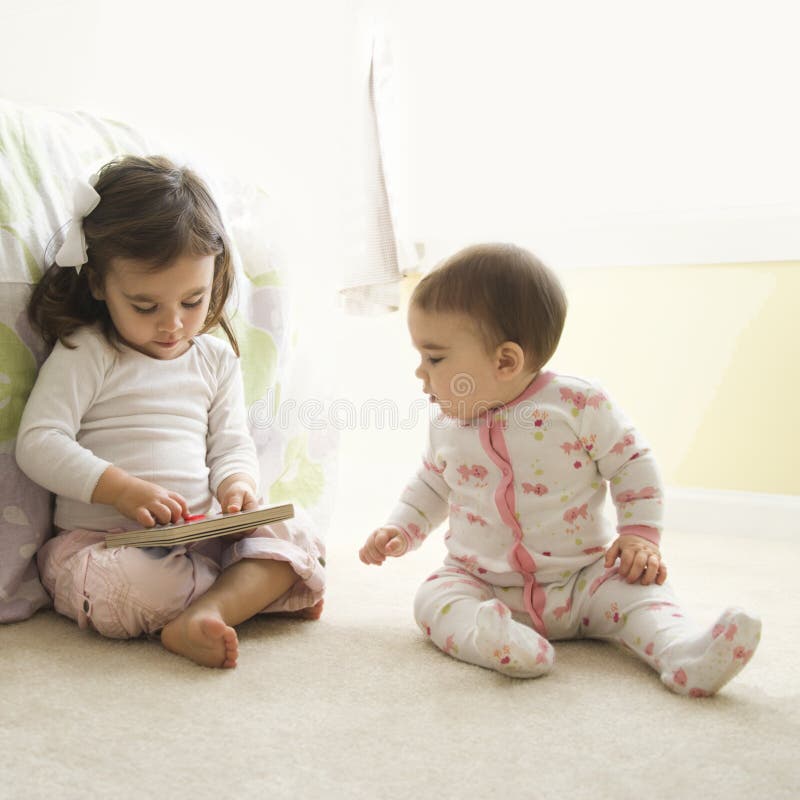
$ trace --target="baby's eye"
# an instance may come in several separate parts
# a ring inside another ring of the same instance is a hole
[[[153,306],[145,308],[133,305],[134,310],[138,313],[143,314],[148,314],[152,313],[156,310],[157,306]]]
[[[203,301],[203,297],[201,297],[197,300],[192,302],[186,302],[182,303],[183,307],[189,309],[198,307]]]

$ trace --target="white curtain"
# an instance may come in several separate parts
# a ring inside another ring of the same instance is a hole
[[[343,282],[341,293],[344,307],[348,312],[367,314],[396,309],[399,303],[399,280],[414,263],[413,250],[406,235],[406,137],[403,128],[405,119],[396,88],[396,77],[390,46],[382,31],[373,31],[369,39],[368,58],[363,78],[361,98],[363,119],[362,130],[363,139],[359,158],[354,165],[361,182],[354,185],[353,218],[346,224],[353,240],[346,243]]]

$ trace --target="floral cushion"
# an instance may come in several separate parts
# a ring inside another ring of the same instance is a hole
[[[24,619],[50,602],[38,579],[34,556],[38,548],[51,533],[52,499],[49,493],[29,480],[16,466],[14,451],[20,416],[47,350],[28,324],[25,309],[31,288],[41,277],[48,241],[70,216],[72,179],[85,178],[117,154],[164,154],[165,150],[124,124],[81,113],[26,107],[0,100],[0,363],[0,623]],[[269,198],[257,187],[209,180],[233,239],[238,289],[230,312],[240,345],[247,403],[262,470],[262,492],[269,501],[290,500],[309,511],[318,524],[324,524],[330,504],[336,444],[326,431],[304,431],[296,421],[281,426],[273,423],[279,398],[291,397],[294,375],[306,370],[295,362],[287,272],[276,258]]]

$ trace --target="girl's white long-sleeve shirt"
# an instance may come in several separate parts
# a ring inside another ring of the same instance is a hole
[[[662,523],[662,486],[654,459],[645,441],[599,386],[581,379],[544,372],[516,400],[468,424],[440,415],[431,422],[428,448],[422,465],[386,522],[404,529],[411,548],[416,548],[449,515],[449,531],[444,535],[450,558],[470,572],[497,585],[515,586],[559,581],[596,560],[614,538],[614,525],[602,515],[608,483],[617,513],[617,533],[638,535],[658,544]]]
[[[84,327],[70,337],[74,350],[57,343],[42,367],[23,413],[16,448],[18,466],[34,481],[56,494],[55,526],[64,529],[106,530],[137,525],[109,505],[91,504],[91,498],[100,476],[111,465],[184,496],[192,513],[206,513],[221,482],[234,473],[245,472],[258,483],[259,474],[255,448],[248,429],[241,374],[237,358],[227,343],[208,335],[195,336],[192,346],[177,359],[157,360],[123,345],[116,351],[96,327]]]

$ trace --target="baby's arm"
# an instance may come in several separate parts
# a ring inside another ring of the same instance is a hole
[[[661,559],[661,555],[658,547],[648,540],[632,534],[622,534],[614,541],[605,555],[605,568],[611,568],[618,557],[620,560],[619,573],[622,577],[626,577],[629,583],[639,582],[643,585],[649,585],[655,583],[660,585],[664,583],[667,577],[667,566]]]
[[[655,458],[643,437],[604,393],[597,389],[587,395],[586,407],[582,410],[581,439],[584,444],[591,443],[589,454],[595,461],[600,474],[609,481],[612,498],[617,510],[619,536],[612,544],[605,556],[605,565],[610,568],[619,557],[619,574],[630,583],[640,582],[644,585],[663,584],[667,576],[667,566],[662,562],[659,548],[663,511],[663,489]]]
[[[444,520],[447,514],[450,489],[439,470],[435,467],[430,448],[422,466],[406,487],[397,505],[390,514],[388,522],[370,535],[358,554],[365,564],[381,565],[387,556],[398,557],[420,546],[430,532]]]
[[[385,560],[386,556],[398,557],[404,555],[409,549],[408,540],[402,530],[394,526],[386,526],[378,529],[370,535],[358,554],[364,564],[381,565]]]

